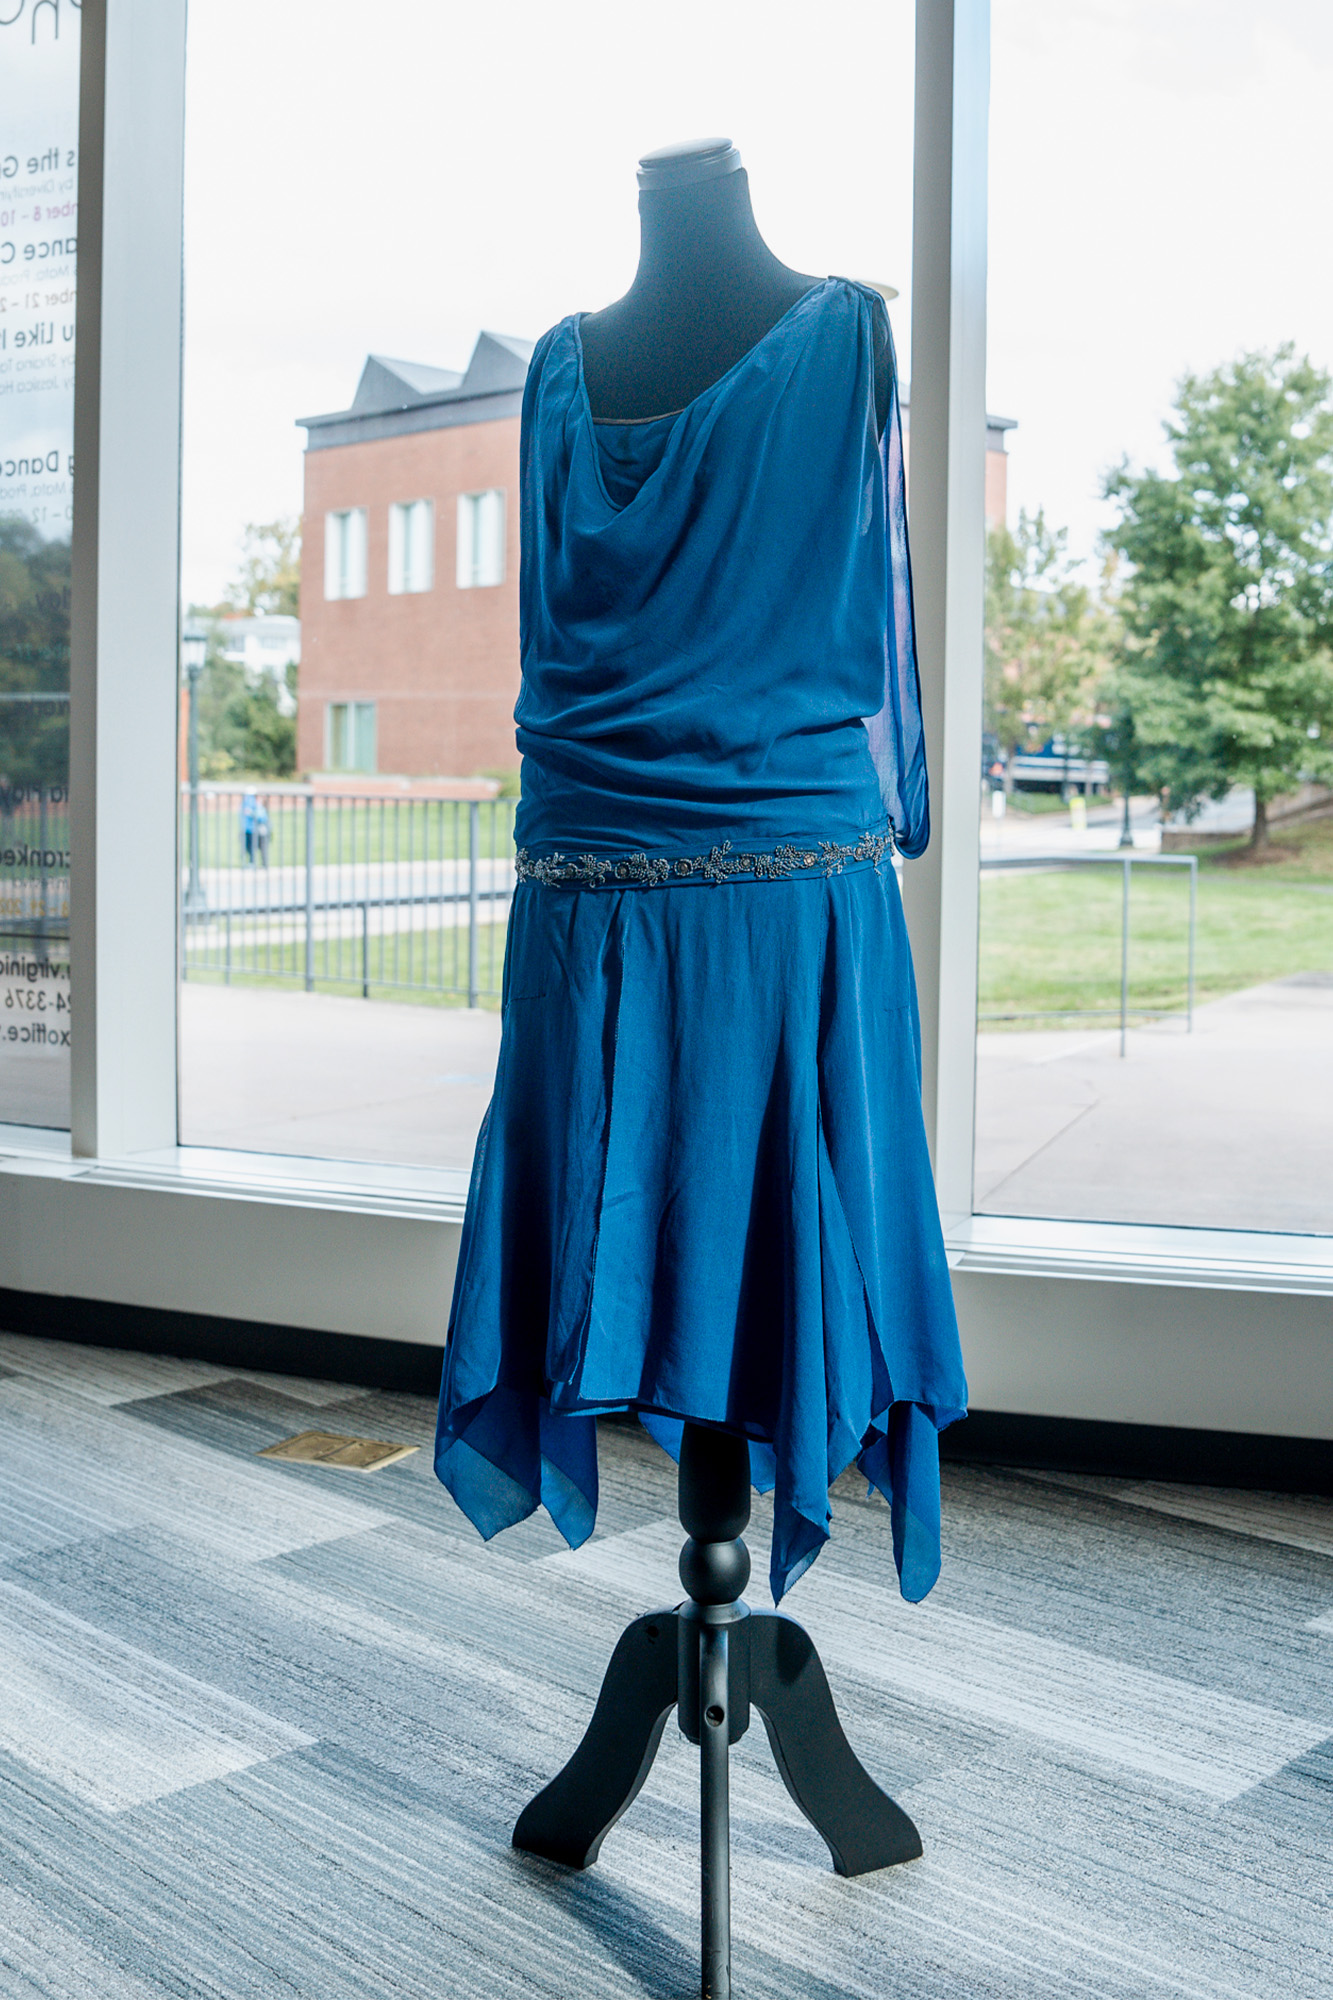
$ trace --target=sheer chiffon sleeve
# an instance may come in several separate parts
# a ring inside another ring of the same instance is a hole
[[[884,666],[884,702],[879,712],[866,723],[882,798],[898,848],[906,858],[916,858],[927,848],[930,831],[929,792],[917,657],[907,519],[905,468],[898,373],[886,311],[882,326],[887,333],[890,369],[889,408],[879,447],[885,495],[885,529],[888,581]]]

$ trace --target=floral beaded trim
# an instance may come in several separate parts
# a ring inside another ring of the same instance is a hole
[[[745,874],[757,880],[778,880],[804,873],[839,874],[848,863],[870,861],[877,868],[885,855],[893,852],[892,834],[863,833],[855,843],[820,842],[815,848],[784,845],[767,852],[735,852],[729,840],[705,854],[668,859],[635,852],[619,857],[584,854],[573,860],[558,853],[546,858],[532,858],[524,848],[516,854],[516,879],[548,886],[602,886],[607,883],[653,887],[675,880],[698,880],[720,883]]]

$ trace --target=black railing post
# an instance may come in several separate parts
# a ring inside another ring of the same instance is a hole
[[[305,928],[304,985],[307,992],[313,991],[314,981],[313,924],[314,904],[314,891],[313,872],[314,868],[315,802],[313,792],[307,793],[305,815]]]
[[[1127,1055],[1127,1032],[1129,981],[1130,889],[1131,871],[1131,855],[1125,854],[1122,864],[1123,869],[1119,1043],[1119,1054],[1122,1059]]]
[[[478,885],[480,834],[480,802],[474,799],[469,805],[468,945],[468,1008],[476,1008],[479,1004],[478,951]]]

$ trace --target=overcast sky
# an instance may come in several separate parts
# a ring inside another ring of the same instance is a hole
[[[743,151],[760,226],[775,252],[796,268],[890,281],[903,289],[893,315],[905,374],[910,367],[912,5],[909,0],[679,0],[670,10],[638,0],[511,0],[488,8],[415,0],[376,10],[360,0],[190,0],[184,584],[187,600],[215,599],[234,569],[242,525],[301,507],[301,415],[346,406],[367,351],[461,367],[481,325],[531,338],[568,311],[602,306],[629,285],[638,248],[634,161],[644,149],[678,138],[728,132]],[[1287,338],[1333,364],[1333,279],[1324,214],[1333,174],[1333,5],[1312,0],[994,0],[989,406],[1020,423],[1010,438],[1012,507],[1043,505],[1084,553],[1106,515],[1096,496],[1107,465],[1154,455],[1178,375]]]

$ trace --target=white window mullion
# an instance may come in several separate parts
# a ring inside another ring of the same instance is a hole
[[[923,857],[904,863],[903,895],[918,984],[922,1041],[922,1100],[941,1210],[948,1229],[972,1215],[975,1097],[979,828],[977,774],[980,769],[985,576],[984,483],[986,300],[988,0],[942,0],[938,7],[917,10],[912,320],[912,447],[909,476],[915,611],[933,811],[932,841]]]
[[[177,743],[180,425],[185,8],[175,0],[138,0],[136,5],[90,8],[82,20],[79,287],[70,669],[71,925],[71,1143],[75,1155],[109,1157],[174,1145],[177,1131],[176,1068],[178,833]],[[67,1278],[54,1289],[77,1293],[93,1278],[85,1224],[71,1212],[53,1232],[71,1246]],[[44,9],[40,33],[54,32]]]

